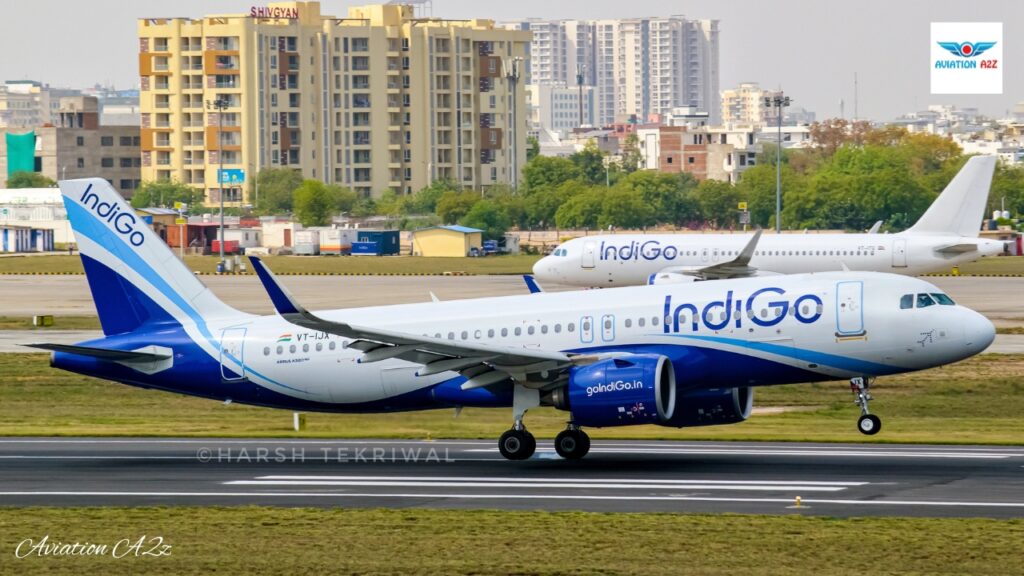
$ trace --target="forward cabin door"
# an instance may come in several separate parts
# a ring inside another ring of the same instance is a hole
[[[905,239],[894,239],[893,246],[893,258],[892,265],[896,268],[907,267],[907,244]]]
[[[863,299],[863,281],[847,281],[836,283],[836,336],[841,337],[854,337],[863,336],[866,332],[864,326]]]
[[[585,269],[593,269],[595,266],[595,242],[591,241],[588,241],[583,244],[581,266]]]

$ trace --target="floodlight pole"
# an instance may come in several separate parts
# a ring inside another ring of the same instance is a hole
[[[227,107],[227,101],[222,98],[218,98],[212,101],[207,100],[207,109],[216,109],[218,112],[218,119],[217,123],[218,131],[218,155],[219,167],[217,175],[217,179],[219,194],[220,215],[219,222],[219,254],[221,270],[224,271],[225,255],[225,229],[224,198],[223,147],[223,114]]]
[[[775,222],[776,234],[781,233],[781,159],[782,137],[781,131],[782,123],[783,108],[789,106],[791,101],[790,97],[784,97],[781,91],[772,97],[764,97],[764,105],[769,108],[775,107],[777,115],[777,148],[776,171],[776,217]]]

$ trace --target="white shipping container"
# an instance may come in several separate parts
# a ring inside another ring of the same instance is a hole
[[[303,230],[295,232],[295,239],[294,243],[296,246],[301,245],[319,245],[319,232],[314,230]]]
[[[333,254],[335,255],[349,252],[351,249],[351,243],[357,239],[358,230],[353,229],[330,229],[321,231],[320,236],[320,250],[321,254]]]

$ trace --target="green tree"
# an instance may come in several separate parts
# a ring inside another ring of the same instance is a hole
[[[39,173],[26,171],[16,171],[7,179],[7,188],[11,189],[20,188],[49,188],[57,186],[57,182]]]
[[[612,227],[633,229],[637,228],[645,228],[655,223],[655,215],[654,208],[643,200],[643,196],[639,191],[615,187],[605,193],[598,224],[602,228]]]
[[[330,193],[336,198],[338,212],[344,214],[346,213],[351,214],[358,200],[358,195],[352,189],[343,187],[336,184],[329,184]]]
[[[742,193],[729,183],[717,180],[708,179],[701,182],[693,192],[694,197],[698,203],[704,219],[718,229],[731,228],[738,222],[738,204],[742,199]]]
[[[604,163],[605,156],[599,148],[595,140],[588,140],[583,149],[569,156],[570,161],[577,166],[581,173],[584,180],[589,183],[595,185],[602,185],[606,183],[606,169]]]
[[[325,226],[330,224],[332,218],[338,209],[337,188],[329,187],[317,180],[308,179],[303,181],[294,194],[294,213],[299,222],[304,226]]]
[[[531,228],[537,227],[544,228],[553,227],[556,223],[555,216],[559,207],[573,197],[588,191],[590,187],[579,180],[570,180],[553,189],[545,190],[544,192],[531,194],[524,199],[524,206],[527,217],[527,225]]]
[[[749,168],[745,171],[736,186],[741,196],[746,199],[751,216],[752,225],[773,229],[776,205],[776,170],[774,165],[760,164]],[[781,178],[783,197],[782,202],[783,206],[788,206],[791,200],[800,194],[806,186],[806,178],[793,170],[790,166],[783,164],[781,170]],[[784,212],[782,222],[784,230],[793,226],[786,218]]]
[[[263,214],[285,214],[293,212],[295,191],[304,183],[299,171],[288,168],[264,168],[257,173],[254,192],[258,189],[258,196],[256,206],[257,211]]]
[[[467,191],[460,192],[448,191],[441,195],[437,202],[436,209],[436,213],[445,224],[454,224],[464,217],[477,202],[481,200],[480,195],[472,191]]]
[[[697,187],[697,181],[688,173],[670,174],[653,171],[637,171],[622,177],[613,187],[636,191],[652,209],[654,222],[677,225],[700,219],[700,210],[695,200],[691,198],[690,191]]]
[[[540,147],[539,142],[537,138],[532,136],[527,136],[527,163],[540,155]]]
[[[376,200],[377,214],[394,218],[407,214],[407,200],[405,196],[398,195],[395,191],[388,189]]]
[[[461,191],[461,187],[453,181],[445,179],[435,180],[428,186],[422,189],[413,196],[408,205],[408,212],[412,214],[426,214],[435,212],[438,201],[443,194],[447,192],[457,192]]]
[[[351,215],[356,218],[363,218],[376,215],[377,213],[377,209],[376,202],[371,197],[365,197],[363,198],[358,198],[351,209]]]
[[[556,212],[555,219],[558,227],[564,229],[594,229],[598,227],[603,208],[604,198],[608,191],[602,187],[594,187],[584,193],[573,196],[560,206]]]
[[[544,156],[538,156],[524,166],[522,174],[527,193],[533,193],[541,190],[554,188],[568,181],[581,178],[581,172],[579,168],[573,161],[564,158]]]
[[[483,236],[487,239],[497,240],[502,238],[511,225],[511,219],[495,201],[484,199],[475,203],[460,220],[460,224],[471,227],[480,229],[484,231]]]
[[[1024,214],[1024,167],[1020,166],[1009,167],[999,162],[994,176],[990,193],[987,213],[990,215],[992,210],[1002,209],[1005,199],[1005,209],[1011,212],[1011,216]]]
[[[174,181],[144,181],[131,197],[131,205],[135,208],[158,207],[172,207],[175,202],[183,202],[192,207],[198,208],[203,201],[203,194],[202,190]]]

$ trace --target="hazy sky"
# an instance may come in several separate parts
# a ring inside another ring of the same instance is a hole
[[[819,118],[839,115],[839,99],[846,100],[846,116],[853,115],[853,75],[859,73],[859,116],[883,121],[937,102],[979,107],[985,114],[1002,115],[1024,96],[1024,0],[692,0],[680,2],[645,0],[523,0],[490,2],[475,0],[433,0],[433,16],[456,18],[480,17],[506,20],[529,17],[552,18],[617,18],[681,14],[691,18],[720,19],[721,88],[752,80],[768,87],[782,87],[799,105],[816,112]],[[34,79],[56,86],[84,87],[100,82],[128,88],[138,85],[136,19],[142,17],[173,16],[199,17],[206,14],[248,12],[251,0],[15,0],[6,2],[0,22],[0,79]],[[929,24],[933,21],[1000,21],[1004,23],[1004,95],[933,96],[929,95]],[[323,13],[343,15],[348,7],[368,2],[321,1]]]

